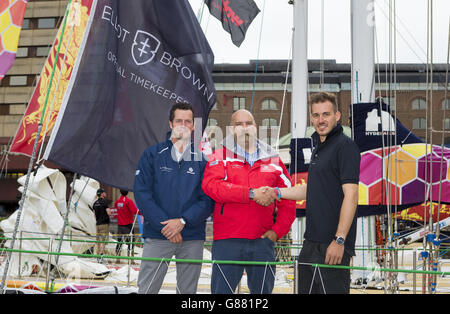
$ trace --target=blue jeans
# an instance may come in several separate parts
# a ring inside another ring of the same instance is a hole
[[[213,264],[211,283],[211,294],[233,294],[242,277],[244,268],[247,274],[247,283],[251,294],[271,294],[274,286],[276,265],[250,265],[224,264]],[[227,260],[234,261],[256,261],[275,262],[274,244],[271,240],[267,239],[257,239],[253,240],[245,239],[227,239],[214,241],[212,248],[212,259],[215,261]]]

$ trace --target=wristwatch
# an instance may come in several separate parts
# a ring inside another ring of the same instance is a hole
[[[254,191],[251,187],[249,190],[249,199],[252,200],[253,200],[254,196]]]
[[[186,221],[182,218],[180,218],[180,222],[184,225],[186,225]]]
[[[280,188],[276,187],[275,189],[277,192],[277,200],[279,200],[283,197],[282,196]]]
[[[337,244],[342,245],[344,245],[345,241],[345,239],[344,238],[339,236],[335,236],[334,239],[335,240]]]

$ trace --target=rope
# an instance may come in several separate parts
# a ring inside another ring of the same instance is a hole
[[[174,262],[194,263],[215,264],[242,265],[257,265],[262,266],[269,265],[274,266],[278,265],[282,266],[285,265],[290,266],[294,265],[295,261],[281,262],[255,261],[241,261],[219,260],[209,260],[189,259],[167,258],[137,257],[120,257],[123,259],[129,259],[129,258],[143,261]],[[418,270],[398,269],[371,267],[336,265],[332,265],[316,263],[298,263],[302,265],[325,268],[356,270],[380,271],[384,272],[405,273],[428,274],[435,274],[441,276],[450,276],[450,271],[434,271]],[[29,250],[9,249],[5,248],[0,251],[44,255],[52,255],[71,256],[83,258],[97,258],[102,257],[106,259],[114,259],[118,256],[112,255],[88,254],[76,253],[72,253],[60,252],[62,253],[43,251]]]
[[[19,203],[19,207],[16,221],[12,240],[11,247],[14,247],[15,239],[20,221],[29,181],[31,174],[31,170],[33,166],[35,160],[35,156],[42,128],[42,125],[45,114],[54,74],[57,63],[55,61],[53,67],[45,100],[43,110],[38,127],[35,142],[33,148],[32,155],[29,164],[26,180],[24,186],[24,191],[22,195],[21,199]],[[59,57],[60,50],[62,43],[64,34],[68,15],[72,0],[69,0],[66,11],[65,15],[61,34],[56,55],[56,61]],[[5,284],[11,257],[11,254],[8,254],[3,275],[2,281],[0,285],[0,294],[4,294],[4,284]]]
[[[73,197],[75,182],[77,175],[78,174],[74,173],[73,177],[69,199],[67,206],[62,228],[61,232],[61,236],[58,242],[57,252],[61,251],[62,244],[65,232],[66,225],[68,225],[68,219],[70,211],[72,197]],[[54,286],[55,274],[56,269],[59,269],[58,265],[59,261],[59,256],[57,256],[56,259],[55,264],[55,268],[52,270],[50,278],[51,280],[51,289]]]
[[[314,280],[316,275],[316,271],[318,271],[318,272],[320,279],[323,291],[324,291],[324,294],[326,294],[326,291],[325,286],[323,282],[323,278],[322,278],[319,266],[316,263],[314,270],[313,276],[311,282],[309,293],[310,294],[312,293],[312,289],[314,284]],[[301,262],[300,264],[302,264]]]
[[[147,294],[150,288],[150,287],[154,280],[163,262],[163,260],[161,260],[158,266],[158,267],[155,272],[153,277],[148,286],[146,290],[146,294]],[[166,264],[168,265],[167,261]]]
[[[67,53],[69,49],[72,39],[72,38],[76,23],[74,21],[73,23],[70,32],[63,59],[61,63],[61,68],[58,75],[57,84],[54,92],[50,109],[45,125],[45,128],[44,133],[42,137],[43,138],[41,146],[38,155],[37,159],[37,163],[40,163],[42,161],[41,157],[44,145],[44,141],[47,133],[50,120],[53,110],[55,103],[57,92],[58,94],[59,84],[60,84],[63,71],[63,65],[65,65],[68,53]],[[56,58],[54,61],[56,64],[58,61]],[[50,51],[51,55],[52,51]]]
[[[444,95],[445,105],[444,103],[443,114],[442,130],[441,141],[441,150],[440,169],[439,190],[437,221],[440,221],[439,217],[440,217],[441,198],[442,186],[443,161],[444,146],[445,140],[445,132],[446,110],[449,104],[448,99],[448,77],[449,73],[450,51],[450,18],[449,18],[448,41],[447,55],[446,72],[446,78],[445,85],[446,87]],[[440,227],[438,223],[436,235],[436,238],[439,239]]]
[[[277,152],[279,149],[279,142],[280,134],[282,123],[282,119],[284,111],[284,108],[287,91],[288,78],[289,76],[290,64],[292,56],[293,38],[294,32],[292,32],[291,38],[291,42],[288,60],[284,86],[282,103],[281,107],[279,123],[278,130],[276,145],[275,147]]]
[[[258,45],[257,53],[257,57],[255,67],[254,77],[252,95],[252,99],[250,111],[252,114],[253,112],[254,99],[255,93],[256,79],[258,70],[258,66],[260,51],[261,42],[262,36],[263,24],[264,20],[265,6],[266,0],[264,0],[262,12],[261,28],[260,29]]]
[[[216,264],[219,270],[222,275],[222,276],[230,290],[231,293],[234,294],[234,292],[231,286],[222,270],[219,264],[217,264],[217,261],[213,260],[212,263],[212,265]]]
[[[5,175],[7,172],[7,165],[9,161],[8,156],[9,155],[15,154],[17,153],[12,153],[9,151],[3,151],[5,152],[0,151],[0,155],[4,153],[4,155],[0,161],[1,168],[0,169],[0,178],[5,169]],[[33,81],[32,86],[35,87],[38,79],[40,76],[40,74],[36,74],[33,79]],[[11,147],[11,145],[15,137],[15,136],[11,137],[10,138],[7,147]],[[27,99],[30,99],[34,91],[34,89],[30,89],[29,93],[28,94]],[[20,128],[20,124],[19,124],[16,129],[15,134],[16,135]],[[52,37],[56,37],[57,34],[59,30],[57,29],[55,33],[54,33]],[[52,43],[51,43],[47,45],[48,50],[52,47]],[[63,18],[64,17],[59,17],[57,23],[58,24]],[[23,114],[22,121],[25,116],[27,112],[25,111]],[[62,2],[60,2],[59,6],[61,6]],[[36,7],[33,7],[33,13],[35,8]]]

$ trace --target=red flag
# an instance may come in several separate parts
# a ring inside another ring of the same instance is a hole
[[[43,121],[42,134],[50,132],[54,125],[69,81],[87,24],[93,0],[79,0],[72,2],[70,8],[62,43],[59,54],[48,99],[47,107]],[[14,139],[10,149],[10,153],[18,153],[31,156],[34,144],[37,134],[37,130],[43,111],[51,76],[57,53],[62,27],[61,26],[42,70],[40,77]],[[39,139],[38,148],[39,149],[45,136],[44,135]]]
[[[20,32],[22,27],[27,1],[27,0],[16,1],[0,0],[0,81],[13,65],[15,59],[18,46]]]
[[[220,21],[222,22],[223,29],[229,33],[230,33],[232,41],[235,45],[239,47],[245,38],[246,32],[251,23],[260,11],[259,9],[253,0],[204,0],[209,9],[210,13]]]

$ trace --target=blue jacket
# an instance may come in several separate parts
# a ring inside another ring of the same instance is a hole
[[[182,218],[187,222],[181,233],[183,240],[205,240],[206,219],[211,215],[214,204],[212,200],[204,194],[201,185],[204,171],[207,161],[201,152],[196,149],[192,145],[185,150],[182,160],[178,162],[172,158],[172,151],[173,143],[169,140],[151,146],[145,150],[139,161],[134,184],[134,194],[137,206],[144,217],[143,238],[167,239],[161,233],[163,226],[161,222],[169,219]]]

